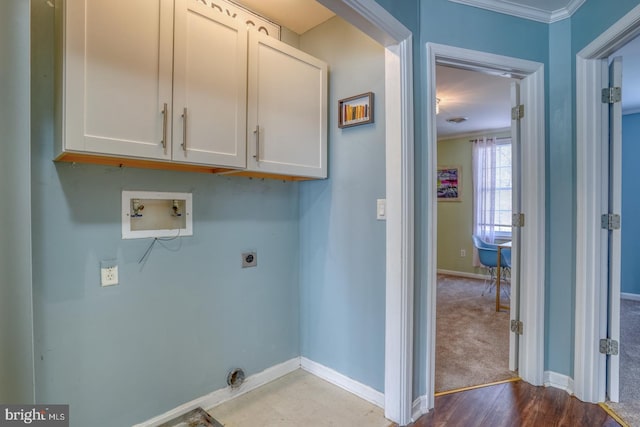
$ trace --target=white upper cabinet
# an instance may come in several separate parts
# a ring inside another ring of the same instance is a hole
[[[248,109],[247,132],[247,169],[251,171],[318,178],[327,178],[327,66],[324,62],[279,41],[258,32],[249,31]]]
[[[195,0],[175,0],[170,0],[148,1],[110,0],[67,0],[65,8],[64,136],[64,151],[153,159],[171,160],[188,163],[244,168],[246,163],[246,90],[247,34],[243,23],[223,15]]]
[[[285,175],[295,178],[326,178],[327,171],[327,64],[254,29],[248,29],[245,20],[219,12],[219,6],[202,0],[64,0],[57,17],[62,26],[60,44],[62,51],[60,112],[56,154],[58,160],[232,173],[234,169],[253,176]]]
[[[173,144],[173,160],[193,163],[212,164],[244,168],[246,163],[246,87],[247,65],[247,33],[244,22],[220,14],[214,9],[194,0],[176,0],[175,40],[174,51]]]
[[[122,0],[68,0],[65,4],[65,13],[63,95],[63,149],[81,152],[134,156],[159,159],[170,159],[170,149],[164,149],[165,135],[171,135],[170,117],[165,121],[163,114],[165,102],[170,109],[172,100],[173,25],[173,2],[169,0],[150,2]]]

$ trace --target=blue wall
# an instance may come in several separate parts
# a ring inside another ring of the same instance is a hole
[[[330,63],[329,102],[329,179],[325,181],[305,182],[300,184],[301,345],[302,355],[383,392],[384,388],[385,272],[385,221],[376,221],[376,199],[385,197],[384,58],[384,48],[339,18],[334,18],[300,36],[300,48]],[[340,130],[337,125],[337,105],[339,99],[370,91],[375,93],[375,123]]]
[[[2,154],[0,158],[0,198],[3,202],[3,207],[0,211],[0,300],[0,403],[30,403],[34,401],[33,380],[33,334],[31,268],[31,246],[30,147],[30,101],[29,76],[30,16],[29,3],[21,0],[5,0],[0,3],[0,71],[0,121]]]
[[[239,365],[250,375],[300,355],[298,264],[298,184],[165,171],[139,170],[53,162],[53,10],[44,2],[33,2],[33,130],[32,134],[33,270],[36,371],[36,396],[38,402],[71,404],[71,426],[123,426],[143,421],[224,386],[228,370]],[[156,245],[145,264],[138,264],[151,240],[121,240],[120,197],[123,189],[193,192],[193,236]],[[118,259],[120,285],[103,289],[99,284],[99,261],[112,258]],[[258,268],[241,269],[241,252],[248,249],[258,250]]]
[[[574,115],[573,100],[575,96],[574,67],[571,54],[571,20],[567,19],[550,25],[549,30],[549,66],[546,78],[547,92],[547,123],[548,135],[546,147],[546,191],[547,195],[546,218],[546,246],[545,331],[545,370],[569,375],[573,375],[575,306],[574,296],[575,292],[575,156],[573,119]]]
[[[640,201],[639,195],[640,171],[637,164],[640,159],[640,113],[623,116],[622,141],[622,211],[621,216],[623,223],[621,238],[622,253],[621,260],[621,291],[627,293],[640,294],[640,264],[637,257],[640,252],[640,223],[636,220],[640,215]]]

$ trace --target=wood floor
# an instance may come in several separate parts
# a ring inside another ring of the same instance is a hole
[[[598,405],[581,402],[564,391],[550,387],[535,387],[521,381],[516,381],[470,390],[435,397],[435,409],[410,425],[414,427],[439,426],[454,427],[458,426],[465,427],[481,426],[540,427],[560,426],[573,427],[580,426],[597,427],[601,426],[614,427],[621,426]]]

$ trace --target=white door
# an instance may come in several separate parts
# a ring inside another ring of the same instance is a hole
[[[622,108],[621,101],[609,102],[609,130],[608,169],[609,173],[608,204],[608,213],[619,215],[621,211],[622,163]],[[619,228],[608,231],[608,317],[607,338],[619,343],[620,335],[620,284],[621,252],[621,233]],[[619,358],[617,354],[607,356],[607,394],[610,401],[619,402]],[[615,57],[611,62],[609,68],[609,87],[622,89],[622,57]]]
[[[515,221],[522,209],[521,194],[521,168],[522,164],[521,143],[521,118],[519,117],[520,107],[522,103],[520,97],[520,82],[511,82],[511,99],[512,113],[511,130],[512,152],[512,212],[514,215],[514,223],[512,229],[511,284],[510,320],[517,323],[520,319],[520,302],[521,242],[521,228]],[[518,371],[519,335],[511,331],[509,343],[509,369],[513,371]]]
[[[264,34],[253,31],[249,32],[249,64],[248,83],[247,168],[253,171],[322,178],[326,178],[327,170],[326,160],[327,128],[327,66],[324,62]]]
[[[65,99],[65,150],[161,159],[169,159],[170,153],[164,146],[171,131],[168,114],[163,114],[165,104],[170,110],[172,93],[173,2],[169,0],[146,2],[123,0],[68,0],[65,4],[65,67],[64,71]]]
[[[247,64],[247,31],[243,22],[219,13],[215,9],[195,0],[175,0],[175,17],[173,129],[172,157],[174,161],[245,168],[246,162],[246,86]]]

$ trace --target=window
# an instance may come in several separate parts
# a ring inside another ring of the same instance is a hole
[[[511,138],[484,138],[473,141],[474,214],[474,233],[486,241],[493,242],[497,239],[510,239],[512,230],[512,185]]]

